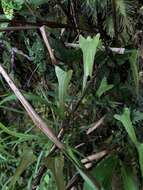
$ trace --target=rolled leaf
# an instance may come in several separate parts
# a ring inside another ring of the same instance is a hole
[[[80,35],[79,39],[79,43],[81,50],[82,48],[83,56],[84,69],[83,86],[83,90],[85,89],[88,77],[92,77],[93,68],[95,53],[96,55],[97,48],[99,44],[100,40],[100,34],[97,34],[96,36],[92,38],[90,37],[84,38],[84,37]]]

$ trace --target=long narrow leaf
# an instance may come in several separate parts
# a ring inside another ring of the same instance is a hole
[[[7,133],[8,134],[17,138],[21,138],[26,140],[27,138],[27,140],[38,138],[36,136],[32,135],[24,134],[15,132],[11,130],[10,130],[1,123],[0,124],[0,129],[4,131],[3,132]]]
[[[123,164],[122,162],[121,171],[123,182],[123,186],[124,190],[139,190],[139,189],[134,179],[133,173],[129,171],[129,167],[128,170]]]
[[[142,176],[143,178],[143,143],[138,143],[137,150],[138,150],[139,160],[140,168]]]
[[[27,100],[33,101],[37,101],[38,102],[47,104],[47,101],[43,98],[42,98],[39,96],[33,95],[35,94],[27,93],[22,94],[24,95]],[[15,94],[11,94],[6,97],[1,101],[0,100],[0,105],[4,105],[2,104],[9,102],[16,100],[18,100],[18,99]]]
[[[76,157],[74,153],[70,147],[68,146],[67,146],[65,154],[73,164],[76,168],[79,173],[83,179],[88,185],[88,186],[90,189],[91,190],[103,190],[98,186],[100,186],[97,180],[96,179],[96,175],[95,178],[87,172],[85,170],[80,162]]]

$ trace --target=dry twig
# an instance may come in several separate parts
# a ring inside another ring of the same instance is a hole
[[[108,152],[107,150],[105,150],[101,151],[101,152],[90,155],[80,161],[84,164],[97,160],[96,161],[102,158],[109,153]]]
[[[103,124],[105,118],[105,114],[101,119],[96,122],[94,126],[88,129],[86,133],[88,135],[98,128],[100,126],[102,125],[100,124]]]
[[[51,47],[48,39],[47,36],[45,29],[45,26],[41,26],[43,27],[40,27],[40,31],[42,35],[43,39],[49,53],[52,64],[55,65],[57,64],[57,61],[53,53],[53,51]]]

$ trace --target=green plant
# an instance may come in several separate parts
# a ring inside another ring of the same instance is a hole
[[[121,115],[115,115],[114,117],[121,122],[122,122],[122,123],[126,130],[130,138],[136,147],[139,155],[139,158],[140,168],[142,176],[143,176],[143,163],[142,165],[143,161],[142,163],[143,157],[143,144],[138,141],[136,136],[132,122],[130,118],[130,110],[127,108],[125,108],[123,114]]]
[[[129,190],[137,190],[142,189],[143,163],[143,121],[142,60],[143,43],[142,32],[142,6],[142,1],[128,0],[73,0],[1,0],[0,27],[0,95],[0,189],[5,190],[9,189],[20,190],[67,190],[73,187],[77,190]],[[45,34],[41,36],[41,28],[45,25]],[[119,114],[123,108],[123,113]],[[51,61],[53,57],[55,61]]]
[[[66,99],[68,86],[72,76],[72,70],[66,71],[68,72],[61,70],[63,69],[59,69],[61,68],[57,66],[55,68],[56,75],[58,79],[58,85],[59,83],[58,89],[59,103],[60,113],[62,117],[64,116],[65,100]]]
[[[85,89],[88,77],[90,77],[91,79],[93,71],[94,59],[98,45],[99,45],[100,39],[99,41],[100,35],[98,34],[92,39],[91,37],[87,37],[87,39],[83,38],[85,37],[80,36],[79,39],[79,43],[81,50],[82,48],[83,56],[84,71],[83,84],[83,92],[84,90]]]

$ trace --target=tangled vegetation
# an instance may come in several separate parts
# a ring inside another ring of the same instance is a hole
[[[111,190],[143,190],[143,69],[143,5],[141,0],[0,0],[0,99],[0,190]]]

